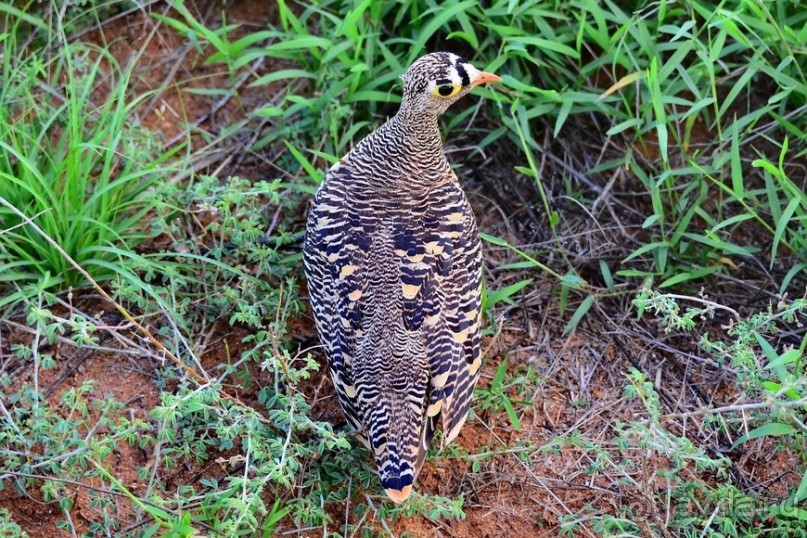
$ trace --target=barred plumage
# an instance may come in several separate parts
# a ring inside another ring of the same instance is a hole
[[[305,269],[319,335],[324,345],[336,391],[346,417],[375,458],[384,489],[395,502],[406,500],[426,456],[438,419],[442,418],[445,444],[455,439],[468,413],[472,392],[480,371],[481,251],[475,216],[444,154],[436,117],[478,84],[501,80],[493,74],[481,72],[453,53],[432,53],[417,60],[402,77],[405,91],[399,112],[384,125],[357,144],[352,151],[330,169],[315,198],[308,219],[304,255]]]

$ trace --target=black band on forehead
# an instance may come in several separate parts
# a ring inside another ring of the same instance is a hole
[[[461,78],[462,86],[466,86],[470,85],[470,79],[468,74],[466,70],[463,65],[465,62],[460,57],[457,61],[455,68]]]

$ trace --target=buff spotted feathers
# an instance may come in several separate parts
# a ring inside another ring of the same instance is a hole
[[[328,172],[315,197],[308,219],[304,251],[304,262],[313,311],[338,398],[348,422],[373,455],[383,488],[394,502],[403,502],[410,494],[440,420],[446,444],[458,435],[468,413],[473,390],[480,373],[481,247],[476,221],[465,195],[444,154],[437,118],[452,104],[480,84],[501,81],[496,75],[479,71],[461,57],[450,53],[433,53],[419,58],[403,75],[403,98],[398,114],[360,142]]]

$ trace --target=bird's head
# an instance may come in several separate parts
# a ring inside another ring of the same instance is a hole
[[[428,113],[439,115],[446,111],[449,106],[468,93],[475,87],[481,84],[501,81],[500,77],[479,70],[456,54],[444,52],[429,53],[417,59],[401,77],[404,83],[404,94],[402,107],[405,106],[417,113]]]

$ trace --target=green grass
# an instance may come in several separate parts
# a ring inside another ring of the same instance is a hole
[[[435,47],[460,51],[484,68],[503,73],[505,85],[478,92],[489,99],[445,119],[449,142],[454,127],[482,108],[491,119],[480,135],[479,149],[514,146],[522,150],[520,172],[535,180],[549,224],[557,242],[558,212],[550,207],[537,164],[546,148],[536,140],[536,125],[551,125],[553,136],[562,136],[568,119],[594,112],[604,123],[602,137],[613,137],[625,151],[579,174],[593,178],[624,174],[637,179],[644,192],[640,242],[616,264],[604,266],[598,278],[652,278],[660,288],[685,285],[697,286],[714,273],[727,274],[738,259],[758,257],[773,269],[779,252],[797,261],[776,278],[783,294],[795,276],[805,274],[805,204],[803,170],[791,165],[807,155],[804,129],[797,120],[807,104],[804,51],[806,15],[794,2],[693,2],[638,5],[632,12],[614,2],[590,1],[541,3],[500,1],[483,8],[472,2],[402,2],[311,2],[298,11],[280,3],[281,26],[232,42],[224,36],[189,29],[199,25],[186,10],[173,24],[197,42],[207,39],[217,52],[208,58],[237,70],[260,56],[294,61],[298,67],[261,76],[252,85],[292,81],[282,103],[255,112],[271,119],[272,126],[254,147],[259,149],[282,139],[314,184],[321,177],[315,169],[344,153],[350,141],[377,125],[377,111],[397,96],[389,89],[412,59]],[[586,283],[568,266],[561,280],[564,295]],[[732,239],[748,233],[751,220],[765,236],[749,243]],[[328,133],[312,147],[300,132]],[[585,314],[590,303],[570,318],[570,330]],[[252,37],[272,42],[268,46],[253,43]],[[417,24],[398,25],[404,16]]]
[[[0,309],[15,306],[42,291],[61,291],[90,284],[69,262],[67,255],[89,272],[96,281],[105,282],[116,278],[120,263],[117,249],[132,251],[150,232],[142,223],[150,210],[149,191],[159,182],[168,181],[181,163],[175,161],[179,148],[165,152],[154,138],[137,125],[135,111],[149,95],[131,96],[126,92],[131,79],[131,68],[122,68],[107,50],[79,43],[58,46],[65,35],[51,35],[52,41],[42,41],[28,49],[20,49],[28,24],[6,15],[2,55],[3,64],[0,97],[0,183],[0,286],[4,291]],[[49,56],[42,53],[53,45],[59,52]],[[44,238],[43,233],[57,242],[63,253]],[[40,230],[26,224],[30,218]],[[38,25],[46,26],[42,20],[33,18]]]
[[[403,517],[456,520],[466,516],[465,496],[446,498],[421,489],[404,507],[384,503],[363,451],[315,409],[309,393],[320,366],[291,332],[305,308],[298,283],[303,212],[325,169],[394,111],[400,94],[398,76],[421,53],[443,49],[458,51],[480,68],[500,73],[505,83],[484,89],[441,119],[447,144],[476,148],[456,160],[460,177],[491,155],[481,174],[510,176],[537,217],[546,240],[530,243],[503,228],[485,231],[486,250],[496,254],[485,294],[486,332],[493,340],[522,311],[564,345],[580,334],[606,344],[634,317],[656,332],[655,321],[726,374],[737,404],[671,403],[653,365],[617,361],[613,366],[635,419],[608,423],[602,432],[580,430],[536,434],[527,417],[544,409],[530,399],[563,382],[511,357],[487,368],[472,419],[502,428],[515,439],[512,447],[493,441],[472,455],[454,444],[434,454],[468,464],[468,480],[484,484],[503,459],[515,457],[521,469],[551,456],[570,454],[586,463],[580,475],[648,505],[585,503],[558,516],[555,529],[569,536],[620,536],[667,532],[680,536],[791,536],[807,527],[804,412],[807,389],[804,287],[807,277],[805,170],[807,97],[807,12],[792,0],[688,0],[673,2],[576,0],[475,2],[314,0],[278,3],[277,21],[260,30],[233,23],[224,6],[205,13],[189,2],[157,3],[150,23],[177,34],[222,75],[216,88],[185,90],[218,98],[259,90],[268,98],[216,132],[190,127],[188,134],[224,151],[226,138],[251,141],[250,152],[267,156],[274,182],[214,176],[195,168],[186,146],[169,148],[135,121],[156,92],[135,93],[135,63],[119,64],[108,49],[70,38],[129,4],[27,5],[1,3],[0,168],[0,306],[11,326],[32,336],[13,342],[15,360],[32,367],[30,387],[0,370],[0,486],[27,491],[62,512],[61,528],[75,533],[74,487],[95,484],[97,514],[87,534],[117,533],[116,501],[147,522],[135,535],[268,535],[282,526],[360,536],[389,530],[387,522]],[[61,364],[53,343],[100,351],[107,335],[149,367],[161,399],[144,420],[128,418],[114,398],[98,398],[91,382],[47,398],[40,377]],[[776,498],[735,479],[738,458],[765,450],[797,456],[799,480]],[[94,282],[106,288],[131,325],[120,329],[75,303]],[[120,480],[110,455],[125,442],[154,456],[139,472],[148,494]],[[164,478],[187,466],[211,467],[221,470],[192,484],[169,487]],[[216,348],[215,366],[202,366],[223,326],[239,335],[238,350]],[[759,289],[771,305],[745,304],[737,296]],[[9,514],[0,511],[0,535],[19,530]],[[655,483],[636,478],[649,465],[657,474]],[[579,397],[573,405],[586,408],[597,402]],[[596,247],[574,244],[584,234]],[[600,319],[617,319],[601,331]]]

